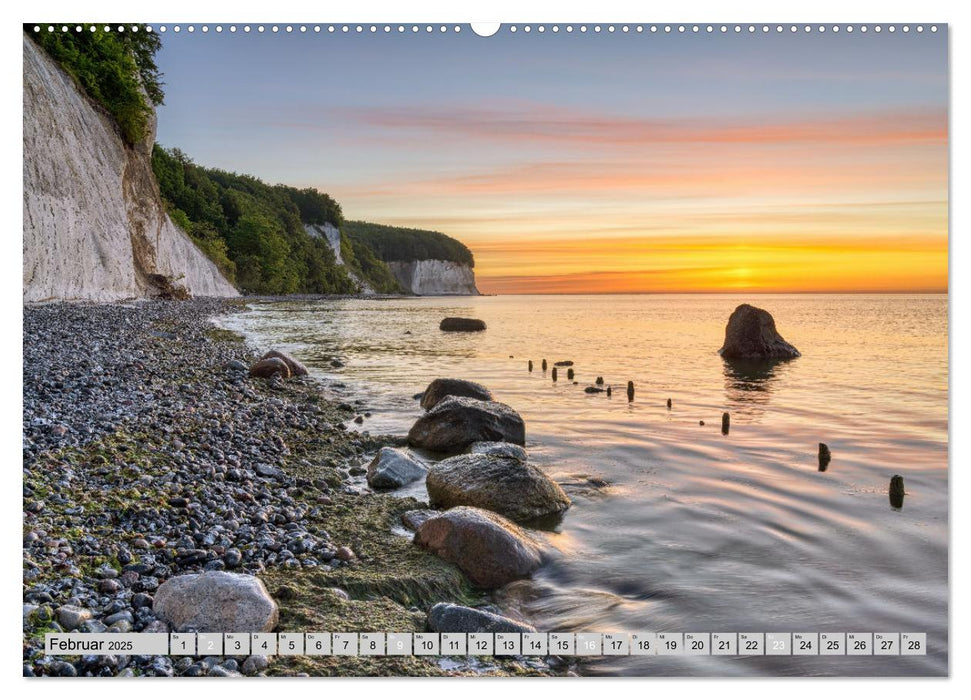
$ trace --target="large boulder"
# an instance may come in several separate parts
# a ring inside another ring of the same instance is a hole
[[[367,468],[367,482],[371,487],[384,489],[397,488],[413,482],[425,477],[427,470],[424,465],[404,450],[388,447],[382,447]]]
[[[466,397],[447,397],[418,419],[409,432],[408,437],[409,445],[438,452],[457,452],[465,449],[474,442],[489,441],[502,441],[525,445],[525,425],[520,415],[510,407],[499,402],[478,400]]]
[[[450,603],[438,603],[430,609],[427,616],[429,629],[434,632],[449,633],[476,633],[480,632],[491,633],[536,633],[536,628],[530,625],[486,611]]]
[[[478,442],[470,444],[468,452],[475,454],[488,454],[510,457],[524,461],[528,460],[526,451],[522,446],[506,442]]]
[[[425,521],[418,529],[414,541],[418,546],[457,566],[473,584],[485,589],[495,589],[512,581],[528,577],[542,563],[540,547],[526,532],[510,521],[495,513],[472,507],[459,506]]]
[[[308,370],[302,363],[294,358],[290,355],[281,351],[271,350],[262,356],[261,360],[265,360],[273,358],[282,360],[287,366],[290,371],[290,376],[304,376],[308,375]]]
[[[253,364],[249,369],[249,377],[270,378],[277,375],[285,379],[290,377],[290,368],[282,359],[275,357],[262,359]]]
[[[490,391],[481,384],[466,380],[443,378],[439,378],[432,381],[423,393],[420,404],[422,408],[427,410],[432,408],[447,396],[467,397],[487,401],[491,401],[493,397]]]
[[[440,323],[440,330],[448,332],[476,332],[486,330],[486,325],[484,321],[477,319],[454,317],[450,317],[443,319]]]
[[[430,504],[435,507],[473,506],[496,512],[517,522],[523,523],[565,511],[572,503],[560,487],[541,471],[524,461],[513,457],[485,454],[463,454],[438,462],[429,471],[426,482]]]
[[[762,309],[743,303],[733,311],[726,327],[725,341],[719,352],[725,359],[757,360],[762,359],[789,359],[801,356],[799,351],[783,339],[776,329],[774,320],[770,313]]]
[[[191,629],[200,632],[268,632],[274,629],[278,623],[279,613],[277,604],[270,596],[262,582],[255,576],[216,571],[207,571],[202,573],[177,576],[167,579],[157,590],[154,596],[153,610],[158,617],[168,622],[174,630]]]

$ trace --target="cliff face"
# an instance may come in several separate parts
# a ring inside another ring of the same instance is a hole
[[[325,239],[334,254],[336,263],[345,267],[346,265],[341,252],[341,234],[339,229],[331,223],[327,222],[323,224],[304,224],[305,229],[310,236]],[[360,278],[352,269],[348,268],[347,271],[350,277],[360,285],[361,293],[366,295],[375,294],[375,290],[369,285],[367,281]]]
[[[417,295],[478,295],[479,293],[475,285],[474,272],[469,266],[449,261],[439,260],[422,260],[409,262],[388,262],[389,267],[404,290]]]
[[[23,39],[24,80],[23,95],[23,298],[25,302],[60,300],[106,301],[156,296],[171,286],[182,287],[194,296],[235,296],[237,291],[219,272],[217,268],[166,215],[151,168],[151,150],[155,135],[154,121],[147,137],[133,148],[125,146],[111,117],[80,92],[72,79],[25,35]]]

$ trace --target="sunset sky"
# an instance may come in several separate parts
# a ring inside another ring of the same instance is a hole
[[[702,291],[947,291],[948,95],[946,27],[935,33],[789,33],[593,33],[503,32],[488,39],[462,33],[350,34],[165,34],[158,64],[165,75],[166,104],[159,109],[158,142],[181,148],[200,164],[253,174],[267,181],[315,187],[336,197],[349,218],[438,230],[464,241],[475,253],[477,286],[485,293],[544,293]]]

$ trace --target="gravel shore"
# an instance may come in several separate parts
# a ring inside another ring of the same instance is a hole
[[[259,575],[280,605],[280,630],[424,630],[427,609],[439,600],[482,603],[459,572],[391,532],[404,512],[426,504],[371,492],[359,485],[362,466],[381,447],[398,441],[349,431],[355,408],[327,400],[312,378],[253,380],[245,369],[268,348],[250,349],[238,335],[216,328],[211,319],[238,310],[242,302],[203,299],[184,302],[148,302],[107,305],[55,304],[24,308],[23,464],[24,468],[24,675],[210,675],[265,674],[432,675],[444,673],[547,673],[548,667],[519,660],[474,667],[410,658],[249,658],[138,657],[45,657],[42,635],[57,631],[169,631],[152,611],[153,593],[170,576],[206,570],[225,570]]]

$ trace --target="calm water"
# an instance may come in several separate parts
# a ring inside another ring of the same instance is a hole
[[[404,434],[421,411],[411,397],[437,376],[479,380],[525,417],[530,459],[565,487],[575,503],[555,532],[547,534],[554,558],[532,578],[497,593],[501,605],[547,631],[927,631],[930,654],[925,657],[854,657],[630,658],[590,662],[586,674],[805,674],[899,675],[947,673],[948,559],[948,369],[946,296],[656,296],[526,296],[264,303],[227,322],[262,347],[289,347],[335,394],[365,400],[373,415],[361,429]],[[729,313],[743,300],[771,310],[781,334],[803,352],[801,359],[765,368],[732,368],[717,355]],[[444,315],[484,318],[489,330],[476,334],[444,334],[437,327]],[[576,387],[561,369],[557,384],[539,369],[541,359],[575,361]],[[890,508],[886,489],[893,474],[904,476],[908,496],[901,511]],[[582,392],[599,374],[615,388],[612,398]],[[826,473],[817,470],[818,442],[829,444],[834,458]],[[730,435],[720,434],[721,412],[733,415]],[[635,401],[627,403],[626,381],[636,383]],[[606,480],[608,488],[591,487],[589,478]],[[337,371],[329,365],[335,356],[347,364]]]

